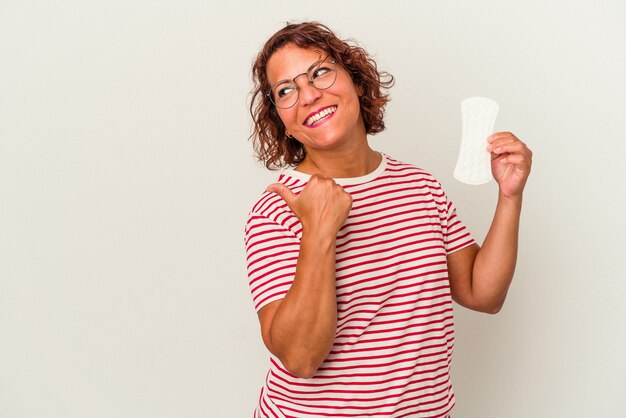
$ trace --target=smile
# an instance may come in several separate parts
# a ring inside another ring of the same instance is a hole
[[[331,115],[337,110],[337,106],[330,106],[325,108],[318,112],[308,116],[304,123],[305,126],[310,127],[322,120],[327,118]]]

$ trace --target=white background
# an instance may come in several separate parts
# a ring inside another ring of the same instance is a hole
[[[333,27],[340,37],[357,39],[397,81],[387,113],[387,130],[371,139],[374,148],[431,171],[441,181],[476,238],[483,240],[495,205],[496,185],[466,186],[452,179],[461,133],[460,100],[475,95],[490,97],[501,105],[495,130],[513,131],[535,151],[534,167],[525,196],[518,269],[503,312],[493,317],[455,307],[457,335],[452,374],[457,396],[456,418],[623,417],[626,412],[626,306],[624,158],[626,154],[626,3],[619,0],[573,1],[388,1],[355,0],[226,2],[160,0],[58,1],[0,0],[0,418],[251,417],[268,364],[247,286],[242,229],[251,204],[276,175],[255,163],[249,138],[251,123],[247,108],[251,62],[266,39],[287,21],[317,19]]]

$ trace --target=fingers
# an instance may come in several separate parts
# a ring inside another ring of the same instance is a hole
[[[487,139],[488,145],[487,149],[491,152],[493,152],[497,149],[505,146],[509,146],[515,144],[524,144],[516,137],[510,133],[505,133],[501,132],[492,135]]]
[[[288,187],[283,184],[279,183],[275,183],[270,185],[266,188],[266,191],[278,194],[286,203],[293,212],[294,211],[294,207],[297,197]]]
[[[528,161],[526,157],[522,155],[507,155],[501,157],[498,162],[504,164],[511,164],[520,166],[523,165],[528,165],[527,163]]]
[[[352,196],[331,178],[313,174],[306,185],[297,196],[284,184],[275,183],[267,187],[266,191],[278,194],[301,222],[304,229],[311,230],[317,228],[317,232],[336,234],[339,229],[346,221],[352,206]]]
[[[490,136],[487,140],[489,144],[487,150],[491,152],[492,164],[492,172],[495,178],[502,190],[506,190],[505,194],[514,195],[522,191],[527,178],[531,170],[532,162],[532,152],[523,142],[510,132],[499,132]]]
[[[491,143],[496,140],[510,138],[519,140],[515,135],[510,132],[498,132],[491,134],[487,139],[489,143]]]
[[[532,157],[532,153],[525,144],[510,132],[500,132],[490,136],[488,139],[489,146],[488,144],[487,150],[492,153],[492,160],[503,154],[519,154],[530,160]]]

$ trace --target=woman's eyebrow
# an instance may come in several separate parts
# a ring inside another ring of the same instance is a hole
[[[320,58],[314,62],[307,68],[306,72],[298,73],[295,77],[291,78],[287,78],[279,80],[271,84],[271,86],[274,86],[284,82],[290,82],[294,80],[294,78],[296,78],[304,74],[308,74],[308,73],[312,68],[320,63],[326,59],[327,58],[321,58],[320,54]]]

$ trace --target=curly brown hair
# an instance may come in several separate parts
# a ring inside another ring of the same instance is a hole
[[[364,49],[349,41],[339,39],[328,27],[318,22],[305,22],[297,24],[288,24],[276,33],[267,41],[255,60],[252,70],[252,75],[254,86],[251,92],[250,112],[254,122],[254,131],[250,137],[252,139],[257,158],[269,169],[276,169],[288,166],[295,166],[304,160],[306,152],[302,144],[292,137],[286,136],[284,125],[268,94],[271,87],[268,81],[266,71],[268,62],[274,53],[288,44],[293,44],[301,48],[311,49],[316,48],[326,52],[349,73],[355,85],[362,93],[359,98],[361,113],[367,134],[375,134],[383,131],[385,127],[383,119],[385,106],[389,100],[388,94],[383,93],[383,89],[389,89],[394,83],[394,77],[386,72],[379,72],[375,62]]]

